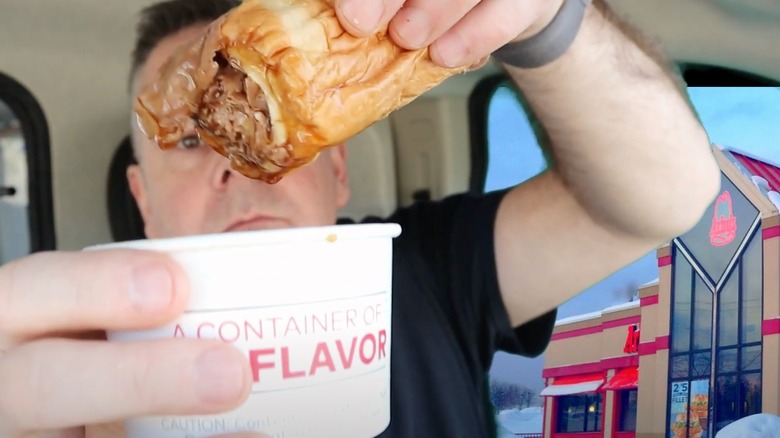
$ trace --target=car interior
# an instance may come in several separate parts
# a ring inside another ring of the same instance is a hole
[[[130,118],[127,78],[134,27],[140,10],[152,0],[109,1],[73,0],[66,2],[1,0],[0,5],[0,138],[3,153],[0,177],[4,191],[0,200],[0,261],[7,261],[33,251],[51,249],[78,250],[91,244],[144,237],[141,222],[126,186],[124,170],[131,159],[127,141]],[[438,199],[454,193],[485,190],[485,181],[491,172],[489,158],[502,142],[489,142],[489,111],[497,90],[511,87],[495,64],[490,63],[479,70],[453,77],[402,109],[381,120],[348,142],[352,198],[340,215],[358,220],[367,215],[386,215],[398,207],[425,199]],[[612,8],[661,44],[679,66],[690,86],[776,86],[780,78],[780,53],[774,45],[780,40],[780,8],[773,0],[611,0]],[[537,144],[528,144],[514,155],[537,154]],[[514,108],[518,126],[527,122],[521,105]],[[507,181],[520,182],[528,176],[508,174]]]
[[[129,141],[131,117],[128,84],[130,56],[139,11],[156,0],[24,0],[0,0],[0,265],[34,252],[58,249],[76,251],[95,244],[144,238],[142,221],[128,188],[124,171],[133,159]],[[352,198],[339,217],[357,220],[370,216],[387,216],[399,207],[463,192],[479,193],[518,184],[547,167],[546,154],[538,145],[522,98],[497,65],[492,62],[477,70],[453,77],[346,142]],[[689,87],[777,87],[780,91],[780,3],[775,0],[608,0],[615,10],[656,42],[671,56]]]

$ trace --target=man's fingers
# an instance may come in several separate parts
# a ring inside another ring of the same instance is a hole
[[[560,0],[524,2],[513,0],[336,0],[336,13],[346,30],[357,37],[369,35],[389,22],[388,32],[397,44],[407,49],[419,49],[430,45],[432,58],[437,64],[447,67],[458,67],[476,63],[538,22],[547,9],[552,10],[552,6]]]
[[[235,408],[247,397],[251,388],[251,373],[245,357],[234,347],[216,342],[177,339],[134,343],[119,343],[61,340],[40,340],[10,350],[0,357],[0,429],[31,430],[50,430],[86,424],[106,423],[121,419],[152,414],[161,415],[211,414]]]
[[[474,71],[479,69],[485,66],[490,60],[490,56],[486,56],[474,62],[468,67],[468,71]]]
[[[436,0],[408,0],[404,6],[392,20],[390,24],[389,32],[395,43],[407,49],[414,50],[428,46],[464,17],[481,0],[452,0],[448,1]]]
[[[440,65],[450,67],[462,66],[472,63],[489,54],[516,37],[535,22],[539,18],[540,12],[535,8],[540,8],[544,2],[522,2],[515,0],[484,0],[440,38],[432,44],[430,51],[432,60]]]
[[[78,330],[144,328],[158,326],[172,319],[184,309],[188,298],[188,285],[186,274],[174,261],[161,253],[127,250],[107,250],[73,253],[41,253],[11,263],[0,268],[0,338],[34,337],[45,333]]]
[[[361,37],[371,35],[378,29],[383,27],[389,23],[391,19],[395,16],[404,4],[405,0],[336,0],[335,7],[336,13],[343,27],[350,33],[355,36]]]

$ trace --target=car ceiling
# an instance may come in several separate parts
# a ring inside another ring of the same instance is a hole
[[[780,81],[780,50],[775,49],[780,37],[780,2],[775,0],[615,0],[612,3],[617,11],[627,17],[630,21],[661,41],[668,52],[677,60],[718,65],[746,71]]]

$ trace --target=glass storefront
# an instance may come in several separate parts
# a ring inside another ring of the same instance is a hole
[[[718,347],[718,361],[715,376],[715,432],[733,421],[746,416],[761,412],[761,389],[762,339],[761,329],[762,311],[762,242],[759,236],[753,236],[744,255],[737,265],[729,285],[719,296]]]
[[[624,390],[618,392],[619,402],[618,407],[619,411],[617,429],[618,432],[636,432],[636,426],[638,402],[638,393],[636,389]]]
[[[561,433],[574,433],[597,432],[601,431],[602,417],[602,396],[598,393],[589,393],[580,395],[562,396],[557,399],[557,423],[556,432]]]
[[[734,422],[760,413],[777,415],[780,410],[778,391],[780,332],[777,262],[780,256],[780,166],[722,149],[714,149],[722,170],[721,191],[698,224],[687,233],[657,249],[658,280],[638,287],[634,301],[558,321],[544,361],[544,438],[712,438]]]
[[[713,215],[706,217],[690,232],[676,240],[672,246],[673,274],[671,321],[667,436],[671,438],[712,438],[721,429],[735,420],[761,411],[763,252],[759,212],[724,174],[722,184],[723,192],[712,207]]]

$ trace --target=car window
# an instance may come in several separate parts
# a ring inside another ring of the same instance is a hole
[[[780,87],[689,87],[689,96],[712,142],[739,151],[745,152],[780,164]]]
[[[519,94],[508,80],[500,78],[488,78],[476,88],[471,100],[472,157],[473,165],[472,176],[478,180],[472,182],[472,188],[481,192],[488,192],[508,188],[530,179],[547,169],[548,163],[543,150],[539,145],[533,128]]]
[[[0,73],[0,265],[33,252],[55,248],[48,129],[42,110],[31,93],[15,79]]]
[[[512,186],[532,178],[547,168],[548,162],[540,146],[521,100],[506,78],[489,78],[477,86],[470,100],[470,126],[472,133],[472,172],[471,190],[481,192],[488,192]],[[712,142],[780,164],[780,122],[780,87],[738,87],[705,86],[688,88],[691,101]],[[652,251],[633,264],[628,266],[574,298],[559,309],[559,318],[598,311],[615,304],[636,298],[636,287],[658,278],[656,254]],[[507,381],[518,387],[539,390],[542,383],[541,377],[542,359],[526,359],[500,353],[495,358],[491,376],[494,381]],[[496,389],[506,384],[493,384]],[[492,394],[496,400],[501,394]]]
[[[523,107],[514,91],[507,85],[501,85],[496,89],[487,109],[488,128],[487,133],[487,141],[488,163],[484,191],[488,192],[513,186],[529,179],[546,170],[548,165],[545,157],[538,143],[532,127]]]
[[[26,185],[28,180],[25,147],[25,143],[21,129],[21,122],[13,110],[4,102],[0,99],[0,265],[30,253],[30,232],[28,222]]]
[[[696,258],[701,274],[696,275],[693,265],[684,257],[675,257],[674,271],[678,273],[677,286],[673,287],[671,332],[667,426],[671,427],[676,418],[685,409],[677,400],[709,399],[711,381],[717,396],[710,412],[714,417],[715,433],[738,419],[761,412],[762,352],[761,334],[762,310],[762,243],[760,230],[756,230],[736,262],[737,267],[717,289],[706,286],[700,275],[709,276],[713,266],[716,272],[723,271],[722,263],[713,265],[710,253],[701,250]],[[711,141],[734,153],[775,164],[780,163],[780,123],[780,87],[690,87],[687,92]],[[711,353],[713,346],[718,351],[717,366],[712,366]],[[724,178],[722,189],[734,193],[734,186]],[[749,210],[753,216],[759,212],[749,204],[741,208]],[[712,315],[715,304],[718,310]]]

